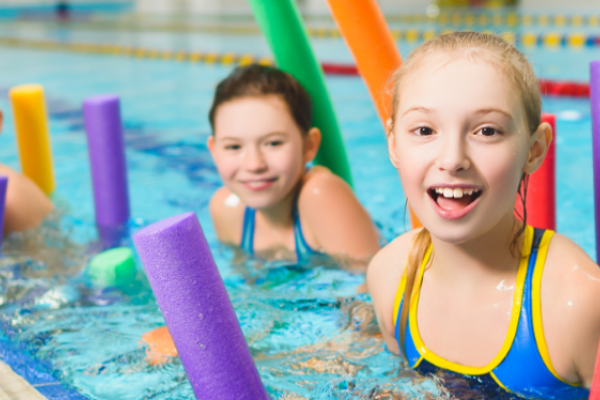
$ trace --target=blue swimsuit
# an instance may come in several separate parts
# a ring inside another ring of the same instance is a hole
[[[295,250],[298,262],[306,261],[317,252],[310,247],[305,240],[302,231],[299,215],[296,207],[294,207],[293,213],[295,245]],[[256,210],[246,207],[244,217],[242,234],[242,238],[240,246],[243,250],[250,254],[254,254],[254,244],[255,218]]]
[[[449,391],[475,394],[484,398],[505,399],[514,398],[570,400],[589,398],[589,391],[581,386],[564,381],[557,373],[552,364],[546,344],[542,325],[541,302],[541,281],[548,248],[553,232],[548,230],[540,230],[527,226],[514,292],[512,313],[507,335],[500,351],[490,363],[483,367],[469,367],[446,360],[431,352],[422,340],[418,329],[417,314],[419,295],[424,272],[432,253],[432,245],[428,248],[415,280],[407,322],[405,346],[400,343],[399,334],[400,313],[406,281],[406,275],[401,280],[394,307],[396,311],[394,316],[395,336],[401,348],[405,348],[409,367],[424,374],[435,373],[439,376],[452,378],[452,384],[446,385]],[[460,398],[465,398],[460,393],[454,393]]]

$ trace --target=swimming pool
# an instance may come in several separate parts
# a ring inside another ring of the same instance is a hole
[[[393,398],[401,395],[416,399],[450,398],[435,379],[423,378],[401,368],[399,359],[383,349],[368,295],[355,293],[363,277],[321,260],[310,266],[290,265],[282,262],[263,264],[253,259],[235,260],[233,252],[217,243],[207,208],[209,197],[221,183],[204,144],[210,132],[206,116],[215,83],[230,71],[228,67],[92,55],[0,48],[0,108],[5,111],[5,129],[0,139],[0,161],[18,168],[13,124],[7,97],[9,87],[31,81],[44,85],[50,117],[57,188],[54,198],[64,212],[39,231],[6,239],[0,273],[0,346],[15,357],[3,357],[10,365],[35,361],[54,375],[37,388],[49,398],[77,398],[58,382],[90,399],[185,399],[193,395],[178,359],[164,366],[148,366],[139,339],[143,333],[164,323],[141,271],[138,285],[123,291],[91,289],[81,270],[93,249],[95,235],[92,192],[80,102],[88,96],[111,92],[121,96],[128,164],[133,231],[150,223],[186,211],[195,211],[201,221],[262,378],[274,399],[344,399]],[[396,172],[389,163],[381,125],[363,82],[357,77],[327,77],[347,145],[358,197],[376,221],[386,242],[405,230],[404,197]],[[544,111],[557,113],[558,229],[595,257],[594,243],[590,112],[588,100],[544,98]],[[586,81],[589,60],[600,58],[598,49],[531,49],[526,49],[542,77]],[[184,36],[160,34],[165,46],[221,46],[218,51],[232,51],[231,46],[239,46],[234,35],[200,35],[182,43]],[[350,61],[349,55],[340,39],[314,40],[318,55],[328,61]],[[110,40],[157,42],[156,36],[110,34]],[[245,37],[245,46],[258,53],[266,51],[261,36]],[[76,32],[22,30],[28,34],[76,36]],[[399,43],[404,55],[413,45]]]

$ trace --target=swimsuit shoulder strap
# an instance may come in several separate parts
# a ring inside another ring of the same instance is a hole
[[[305,260],[312,255],[316,253],[316,251],[310,247],[306,241],[302,232],[302,228],[296,201],[294,205],[293,215],[294,223],[295,253],[296,251],[297,259],[298,261]]]
[[[254,241],[255,221],[255,217],[256,211],[248,207],[245,208],[244,216],[242,232],[242,236],[240,244],[241,249],[246,252],[250,254],[254,254]]]

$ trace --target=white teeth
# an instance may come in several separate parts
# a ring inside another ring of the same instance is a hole
[[[461,198],[468,195],[469,196],[480,192],[480,189],[470,188],[449,188],[439,187],[434,189],[436,193],[444,197],[449,198]]]

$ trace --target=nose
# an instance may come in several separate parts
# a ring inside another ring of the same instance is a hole
[[[471,162],[467,150],[467,139],[462,135],[456,135],[450,134],[448,135],[444,135],[444,139],[441,143],[439,156],[437,158],[436,165],[439,169],[452,174],[469,169],[471,165]]]
[[[262,153],[258,147],[254,146],[248,148],[243,155],[243,165],[246,170],[250,172],[257,173],[264,172],[267,168],[267,164]]]

